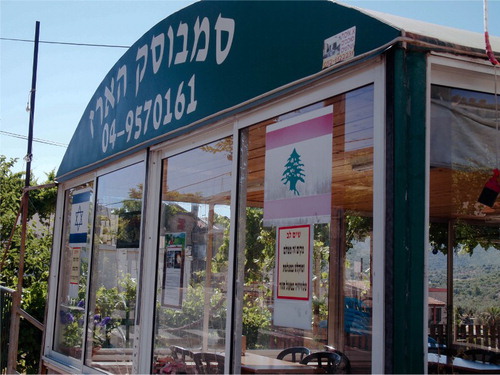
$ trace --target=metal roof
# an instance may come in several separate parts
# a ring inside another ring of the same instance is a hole
[[[484,58],[487,58],[485,51],[485,40],[484,33],[480,33],[426,22],[394,15],[377,11],[369,10],[344,4],[339,2],[339,4],[355,9],[401,31],[403,36],[416,40],[421,41],[437,46],[441,46],[445,45],[455,48],[457,53],[464,52],[466,55],[469,50],[475,50],[479,53],[484,53]],[[493,51],[500,53],[500,36],[495,36],[489,35],[490,41]]]

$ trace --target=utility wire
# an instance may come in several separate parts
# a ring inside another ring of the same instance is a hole
[[[68,146],[69,145],[63,143],[47,140],[37,138],[33,138],[33,141],[40,143],[41,143],[67,148]],[[23,135],[9,132],[3,131],[0,130],[0,134],[1,134],[12,137],[23,139],[28,139],[28,137]]]
[[[100,44],[78,43],[67,42],[51,41],[41,41],[40,39],[39,43],[49,44],[68,45],[76,46],[93,47],[97,47],[118,48],[126,49],[130,48],[129,46],[117,45]],[[10,41],[23,42],[28,42],[32,43],[35,41],[27,39],[9,38],[0,37],[0,40]]]

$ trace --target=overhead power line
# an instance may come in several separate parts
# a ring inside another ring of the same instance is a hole
[[[42,143],[55,146],[67,148],[68,146],[69,145],[63,143],[47,140],[37,138],[33,138],[34,143],[35,142]],[[2,134],[8,136],[27,140],[28,138],[29,137],[23,135],[9,132],[3,131],[0,130],[0,134]]]
[[[127,49],[131,47],[128,46],[119,45],[99,44],[79,43],[71,42],[49,41],[41,41],[40,39],[39,43],[49,44],[68,45],[74,46],[95,47],[117,48]],[[10,41],[21,42],[28,42],[32,43],[35,41],[27,39],[12,38],[8,38],[0,37],[0,40]]]

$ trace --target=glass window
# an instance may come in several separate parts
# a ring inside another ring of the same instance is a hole
[[[132,347],[138,330],[135,325],[136,311],[136,299],[140,257],[142,206],[145,171],[145,163],[141,162],[99,177],[97,181],[97,188],[91,274],[90,282],[87,345],[85,365],[115,373],[130,372],[132,368]]]
[[[496,109],[496,98],[492,94],[435,85],[431,89],[430,211],[430,249],[428,266],[429,282],[429,350],[451,350],[453,354],[462,354],[471,349],[499,349],[498,341],[492,340],[490,333],[498,330],[499,304],[500,246],[500,207],[496,198],[495,185],[488,183],[493,176],[493,169],[499,167],[500,137],[498,130],[499,113]]]
[[[337,349],[349,357],[353,371],[371,372],[372,275],[373,151],[373,85],[369,85],[250,127],[241,132],[241,154],[238,228],[238,268],[244,283],[237,288],[243,291],[236,316],[241,316],[240,329],[246,343],[246,353],[276,358],[282,350],[292,347],[306,347],[312,351]],[[242,356],[242,370],[246,361]]]
[[[85,299],[87,291],[91,231],[93,214],[93,183],[88,183],[66,191],[61,257],[57,303],[57,313],[55,327],[54,350],[77,359],[81,359],[84,335]]]
[[[226,306],[228,279],[229,231],[232,154],[232,138],[226,138],[163,160],[159,236],[158,240],[157,279],[157,301],[155,321],[153,373],[163,373],[171,371],[195,371],[193,357],[195,353],[210,353],[221,354],[225,348]]]

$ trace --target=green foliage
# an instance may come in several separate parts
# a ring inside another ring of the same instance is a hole
[[[456,242],[460,244],[459,250],[460,249],[472,256],[475,248],[479,246],[486,249],[490,248],[500,249],[500,245],[498,242],[499,230],[498,226],[478,225],[472,225],[462,222],[457,222],[455,229]]]
[[[137,282],[131,275],[127,273],[126,275],[119,280],[119,285],[121,292],[121,297],[124,307],[124,311],[128,312],[132,311],[135,307],[136,296],[137,286]]]
[[[103,285],[96,291],[95,312],[93,318],[92,335],[94,347],[111,347],[111,337],[114,330],[123,336],[120,327],[123,324],[121,312],[125,312],[125,319],[128,319],[128,313],[135,307],[136,289],[136,280],[132,278],[130,274],[124,274],[117,283],[120,286],[107,289]],[[64,325],[63,338],[63,352],[67,350],[67,354],[72,355],[71,351],[82,347],[83,334],[84,306],[85,287],[81,287],[79,293],[80,301],[74,300],[67,311],[62,311],[62,321]],[[79,352],[75,355],[79,356]]]
[[[362,216],[353,212],[347,212],[345,216],[346,236],[346,249],[347,251],[352,248],[355,241],[362,241],[369,236],[372,229],[372,217]]]
[[[7,161],[5,156],[0,155],[0,168],[1,172],[0,177],[0,237],[2,245],[9,237],[17,215],[20,205],[20,200],[24,183],[23,177],[24,173],[20,172],[12,173],[12,169],[17,159],[12,159]]]
[[[57,198],[57,190],[54,186],[54,188],[47,188],[36,190],[30,192],[30,208],[29,206],[30,218],[36,213],[41,221],[46,225],[50,221],[50,217],[55,211],[56,204]],[[55,170],[53,170],[46,174],[46,179],[42,184],[49,184],[55,182]],[[31,185],[35,185],[38,183],[35,179]]]
[[[211,153],[216,154],[221,152],[225,153],[228,160],[232,160],[232,152],[233,146],[232,137],[228,137],[214,143],[204,146],[200,147],[201,150]]]
[[[263,228],[263,209],[247,207],[246,211],[246,240],[244,265],[245,273],[245,284],[251,283],[256,281],[263,282],[268,281],[269,272],[273,269],[275,258],[275,229]],[[219,248],[212,264],[212,272],[221,272],[227,269],[229,242],[229,219],[220,215],[215,214],[215,224],[224,227],[224,236],[222,244]]]
[[[230,219],[224,216],[214,213],[214,225],[223,227],[224,229],[222,243],[216,253],[213,260],[212,265],[212,272],[217,273],[226,271],[228,266],[229,242],[230,223]]]
[[[246,336],[247,344],[247,348],[251,349],[255,349],[259,347],[258,338],[259,340],[259,329],[268,329],[271,325],[271,313],[258,298],[254,300],[245,294],[244,301],[242,319],[242,334]]]
[[[430,246],[434,253],[440,252],[447,255],[448,241],[448,223],[431,223],[429,229],[429,236]]]
[[[96,313],[100,314],[104,317],[112,315],[115,310],[121,308],[122,299],[119,292],[117,287],[106,289],[103,285],[96,291]]]
[[[454,306],[459,309],[459,313],[456,317],[459,321],[463,321],[467,318],[472,318],[481,319],[482,322],[486,321],[486,313],[492,308],[500,306],[500,295],[499,291],[500,279],[500,258],[497,250],[491,248],[487,250],[477,247],[471,255],[465,250],[455,253],[453,258],[454,265],[453,269],[454,275]],[[440,252],[434,254],[429,252],[428,272],[429,282],[429,287],[447,288],[447,257]]]
[[[17,368],[21,373],[34,374],[39,373],[39,360],[41,353],[43,335],[41,331],[33,326],[33,325],[24,319],[21,319],[20,326],[19,335],[18,358]]]
[[[112,331],[118,328],[121,322],[121,316],[119,315],[119,311],[125,311],[127,304],[126,299],[123,293],[119,291],[117,287],[107,289],[102,285],[96,292],[96,306],[94,318],[93,340],[96,347],[111,347],[110,339]]]
[[[52,244],[52,231],[50,217],[55,211],[55,205],[57,192],[57,188],[47,188],[30,191],[29,196],[28,218],[29,222],[26,235],[26,241],[24,271],[22,308],[42,323],[44,319],[51,248]],[[22,194],[25,183],[23,172],[12,172],[17,159],[7,160],[6,156],[0,155],[0,242],[2,246],[0,255],[1,259],[6,255],[4,264],[0,274],[0,285],[15,289],[17,284],[21,238],[21,229],[15,222],[20,206]],[[22,318],[19,334],[19,343],[18,370],[30,373],[37,373],[41,347],[42,335],[39,330]],[[47,175],[47,180],[42,184],[54,183],[55,172],[53,171]],[[9,252],[5,252],[9,238],[14,227],[15,227]],[[38,185],[37,179],[32,178],[32,185]]]
[[[69,323],[64,326],[63,343],[64,346],[70,348],[81,348],[82,344],[83,327],[78,321],[78,315],[76,319]]]
[[[275,248],[276,234],[275,229],[264,228],[263,223],[263,210],[259,208],[254,208],[248,207],[246,210],[246,233],[245,262],[244,266],[245,272],[245,284],[257,281],[266,283],[265,282],[269,281],[269,272],[273,269],[275,261]]]
[[[483,321],[487,324],[497,326],[500,322],[500,306],[492,306],[488,308],[487,308],[485,312],[482,317]]]
[[[472,256],[476,247],[486,248],[484,249],[492,248],[500,250],[500,244],[498,241],[499,230],[498,226],[484,225],[472,225],[463,221],[457,221],[455,224],[455,242],[460,245],[454,247],[455,254],[460,251],[468,254]],[[438,251],[447,254],[448,248],[448,223],[431,223],[429,230],[429,236],[431,248],[434,252]]]
[[[194,285],[189,285],[186,294],[183,299],[182,308],[178,309],[167,308],[165,307],[161,308],[162,313],[159,317],[160,326],[168,327],[173,329],[188,326],[196,326],[202,323],[202,319],[204,312],[205,305],[204,304],[206,291],[203,284],[199,283]],[[210,299],[210,319],[209,328],[214,329],[225,329],[226,310],[224,294],[219,289],[214,289]]]
[[[139,184],[136,188],[131,188],[129,191],[129,198],[123,200],[121,208],[114,210],[113,214],[117,215],[119,218],[118,226],[116,235],[117,239],[117,246],[123,248],[135,248],[139,247],[139,242],[141,230],[141,217],[143,189],[143,184]]]

